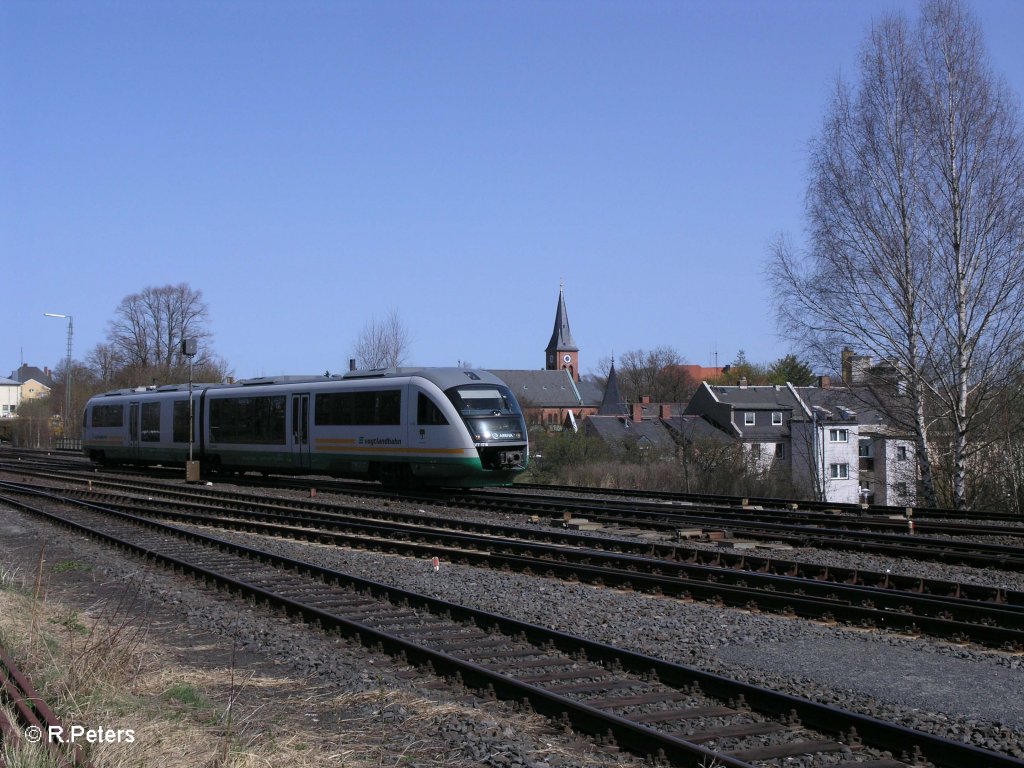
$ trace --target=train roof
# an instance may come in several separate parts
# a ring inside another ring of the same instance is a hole
[[[429,380],[443,390],[463,384],[505,384],[502,380],[489,372],[477,369],[434,367],[401,367],[350,371],[342,375],[287,375],[246,379],[231,383],[192,383],[193,390],[232,389],[260,386],[324,383],[334,381],[405,378],[416,376]],[[95,395],[96,398],[174,392],[188,392],[190,384],[167,385],[117,389]]]

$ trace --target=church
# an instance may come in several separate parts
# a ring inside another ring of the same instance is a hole
[[[597,385],[582,380],[580,373],[580,351],[572,336],[565,300],[563,284],[560,288],[555,315],[553,331],[545,351],[545,368],[536,370],[495,370],[489,371],[502,379],[514,393],[524,413],[528,426],[542,426],[550,430],[575,429],[586,416],[597,413],[602,401],[602,392]]]

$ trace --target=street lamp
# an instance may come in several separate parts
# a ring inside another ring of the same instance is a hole
[[[44,313],[44,316],[49,317],[63,319],[67,319],[68,323],[67,336],[67,361],[65,389],[66,387],[65,409],[62,421],[63,423],[64,438],[67,439],[69,435],[69,420],[71,416],[72,367],[73,318],[69,315],[54,313]]]

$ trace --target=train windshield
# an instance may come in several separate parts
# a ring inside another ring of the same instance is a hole
[[[463,418],[473,437],[475,442],[486,442],[500,440],[513,440],[522,441],[525,437],[525,425],[517,402],[507,387],[488,385],[467,385],[450,389],[445,393]]]

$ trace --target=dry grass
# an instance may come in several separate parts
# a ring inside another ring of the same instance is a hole
[[[82,745],[96,768],[170,767],[249,768],[306,768],[316,766],[363,768],[391,766],[466,766],[475,764],[457,752],[456,740],[439,733],[438,722],[465,723],[475,721],[483,727],[498,727],[493,712],[431,701],[378,682],[375,689],[340,694],[312,685],[304,686],[288,676],[253,672],[233,665],[214,667],[177,660],[180,650],[156,637],[141,606],[139,585],[124,585],[116,597],[100,602],[81,612],[48,597],[47,570],[41,557],[36,574],[0,569],[0,643],[16,660],[64,724],[133,732],[133,742]],[[501,713],[500,718],[510,742],[524,738],[541,745],[534,759],[562,753],[545,722],[535,715]],[[3,755],[10,768],[50,768],[45,752],[27,745]]]

